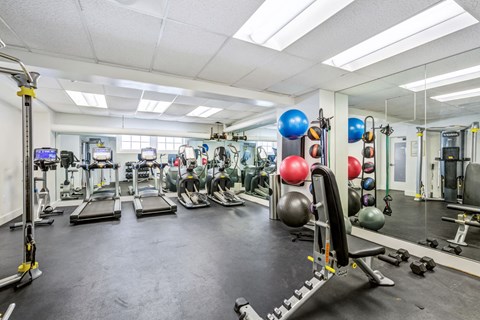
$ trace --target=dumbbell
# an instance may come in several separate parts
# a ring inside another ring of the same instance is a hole
[[[392,258],[397,259],[399,262],[404,261],[406,261],[405,262],[409,260],[410,256],[409,252],[405,249],[400,248],[394,253],[390,253],[388,256]]]
[[[396,266],[399,266],[401,261],[398,258],[390,256],[393,254],[389,254],[388,256],[384,255],[380,255],[379,254],[378,259]]]
[[[411,271],[415,274],[420,275],[424,275],[425,272],[429,271],[433,271],[433,270],[436,266],[435,262],[432,258],[425,256],[418,261],[415,261],[410,264]]]
[[[462,248],[458,245],[452,244],[448,244],[448,246],[443,247],[442,250],[447,252],[457,254],[455,255],[460,255],[461,251],[462,253]]]
[[[432,248],[437,248],[439,244],[437,239],[433,238],[427,238],[426,240],[422,241],[418,241],[419,244],[426,246],[430,246]]]

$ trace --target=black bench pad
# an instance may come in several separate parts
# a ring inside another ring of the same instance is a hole
[[[385,253],[385,249],[384,247],[369,241],[351,235],[347,235],[348,247],[349,258],[361,258],[365,257],[374,256]]]
[[[476,206],[461,204],[448,204],[447,207],[449,209],[457,210],[462,211],[476,213],[480,213],[480,207]]]

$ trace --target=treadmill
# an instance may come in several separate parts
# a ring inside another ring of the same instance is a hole
[[[80,222],[101,220],[108,219],[119,219],[121,216],[121,201],[119,195],[119,176],[118,171],[119,165],[111,162],[112,158],[112,148],[102,147],[100,148],[93,148],[92,155],[93,162],[88,164],[83,164],[79,166],[85,171],[87,184],[86,189],[86,196],[84,201],[70,216],[70,223],[75,224]],[[96,170],[97,169],[113,169],[115,172],[115,190],[111,193],[93,193],[91,171]]]
[[[159,214],[174,214],[177,210],[176,204],[162,193],[162,188],[158,180],[158,171],[162,170],[162,164],[157,162],[157,149],[148,147],[150,148],[142,148],[139,157],[139,161],[133,165],[133,177],[134,201],[133,200],[134,207],[137,217],[141,217],[146,215]],[[155,187],[147,186],[140,189],[138,185],[138,171],[142,168],[150,168],[153,172],[154,181]]]

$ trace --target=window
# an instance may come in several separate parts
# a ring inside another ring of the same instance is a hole
[[[186,142],[184,138],[172,137],[157,137],[157,149],[160,151],[177,151],[181,145],[185,144]]]
[[[271,141],[257,141],[256,145],[258,146],[256,147],[260,147],[260,146],[264,148],[268,154],[274,154],[273,148],[277,148],[277,142]]]
[[[121,137],[121,150],[124,151],[138,151],[143,148],[150,147],[151,145],[151,137],[149,136],[124,135],[123,135]]]

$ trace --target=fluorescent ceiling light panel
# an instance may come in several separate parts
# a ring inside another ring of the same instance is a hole
[[[342,52],[335,56],[324,61],[323,63],[349,71],[354,71],[422,45],[450,34],[468,27],[479,22],[479,21],[466,11],[453,0],[446,0],[390,28]]]
[[[95,94],[76,91],[65,90],[66,92],[74,102],[77,106],[83,106],[101,108],[107,108],[107,105],[106,100],[104,95],[100,94]]]
[[[162,114],[163,113],[169,108],[172,103],[173,102],[151,100],[141,99],[137,109],[137,111],[144,112],[149,112],[158,113]]]
[[[189,113],[188,112],[187,116],[192,117],[199,117],[206,118],[224,109],[219,108],[213,108],[204,106],[200,106],[198,107]]]
[[[296,41],[354,1],[355,0],[266,0],[235,34],[234,38],[280,51],[281,51]]]
[[[438,101],[443,102],[462,99],[480,96],[480,88],[474,88],[476,89],[472,89],[463,91],[455,92],[447,94],[435,96],[430,98]]]
[[[416,92],[426,90],[443,86],[453,84],[470,80],[480,78],[480,65],[448,73],[425,79],[402,85],[400,87]]]

